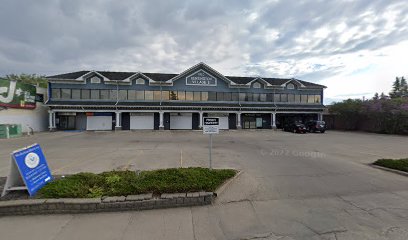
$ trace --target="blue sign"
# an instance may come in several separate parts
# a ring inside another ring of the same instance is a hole
[[[35,144],[26,148],[13,152],[12,155],[18,168],[22,178],[25,184],[31,197],[33,195],[48,182],[52,180],[53,178],[51,174],[47,163],[45,157],[39,144]]]

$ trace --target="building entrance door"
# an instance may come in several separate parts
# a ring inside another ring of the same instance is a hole
[[[62,130],[74,130],[75,128],[75,116],[60,116],[59,119],[59,128]]]

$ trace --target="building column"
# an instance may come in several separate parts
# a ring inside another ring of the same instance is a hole
[[[241,123],[241,112],[238,112],[237,115],[237,129],[241,129],[242,128]]]
[[[116,116],[115,126],[115,130],[121,130],[122,126],[121,125],[121,112],[115,112]]]
[[[48,111],[49,115],[49,129],[51,132],[54,128],[54,122],[53,124],[54,119],[54,115],[53,111]]]
[[[160,118],[159,125],[159,130],[164,130],[164,113],[165,112],[161,111],[159,113]]]
[[[318,113],[318,121],[323,121],[323,114],[322,113]]]
[[[271,121],[272,125],[271,123],[272,129],[276,129],[276,113],[273,113],[271,114],[272,118],[272,123]]]
[[[203,113],[201,110],[199,113],[199,119],[200,117],[199,122],[199,128],[202,129],[203,125]]]
[[[52,125],[55,130],[56,128],[56,112],[53,112],[52,117],[52,121],[53,125]]]

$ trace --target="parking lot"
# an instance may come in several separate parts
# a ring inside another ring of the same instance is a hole
[[[218,168],[236,168],[244,172],[231,184],[212,206],[122,213],[11,217],[0,218],[0,230],[7,235],[4,239],[20,239],[31,234],[30,229],[50,228],[50,231],[38,231],[31,239],[132,239],[136,236],[140,239],[249,239],[253,238],[276,239],[283,237],[287,239],[408,239],[408,178],[373,168],[367,165],[380,158],[396,158],[407,157],[408,137],[331,131],[321,134],[296,134],[273,130],[251,131],[240,130],[223,132],[213,137],[213,167]],[[199,131],[121,131],[117,132],[65,132],[41,133],[28,137],[0,141],[0,177],[8,174],[11,151],[36,142],[41,145],[53,174],[66,174],[84,171],[97,172],[119,169],[141,170],[173,167],[208,166],[208,136]],[[13,227],[20,224],[31,226],[23,231]]]

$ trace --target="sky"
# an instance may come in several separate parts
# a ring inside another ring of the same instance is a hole
[[[408,4],[406,0],[313,0],[286,0],[252,1],[230,0],[225,1],[199,0],[184,1],[180,0],[122,0],[118,1],[90,0],[0,0],[0,76],[19,73],[50,75],[82,70],[129,71],[179,73],[200,62],[204,62],[224,75],[295,78],[325,85],[324,104],[349,98],[371,98],[375,92],[389,92],[396,77],[408,76]]]

